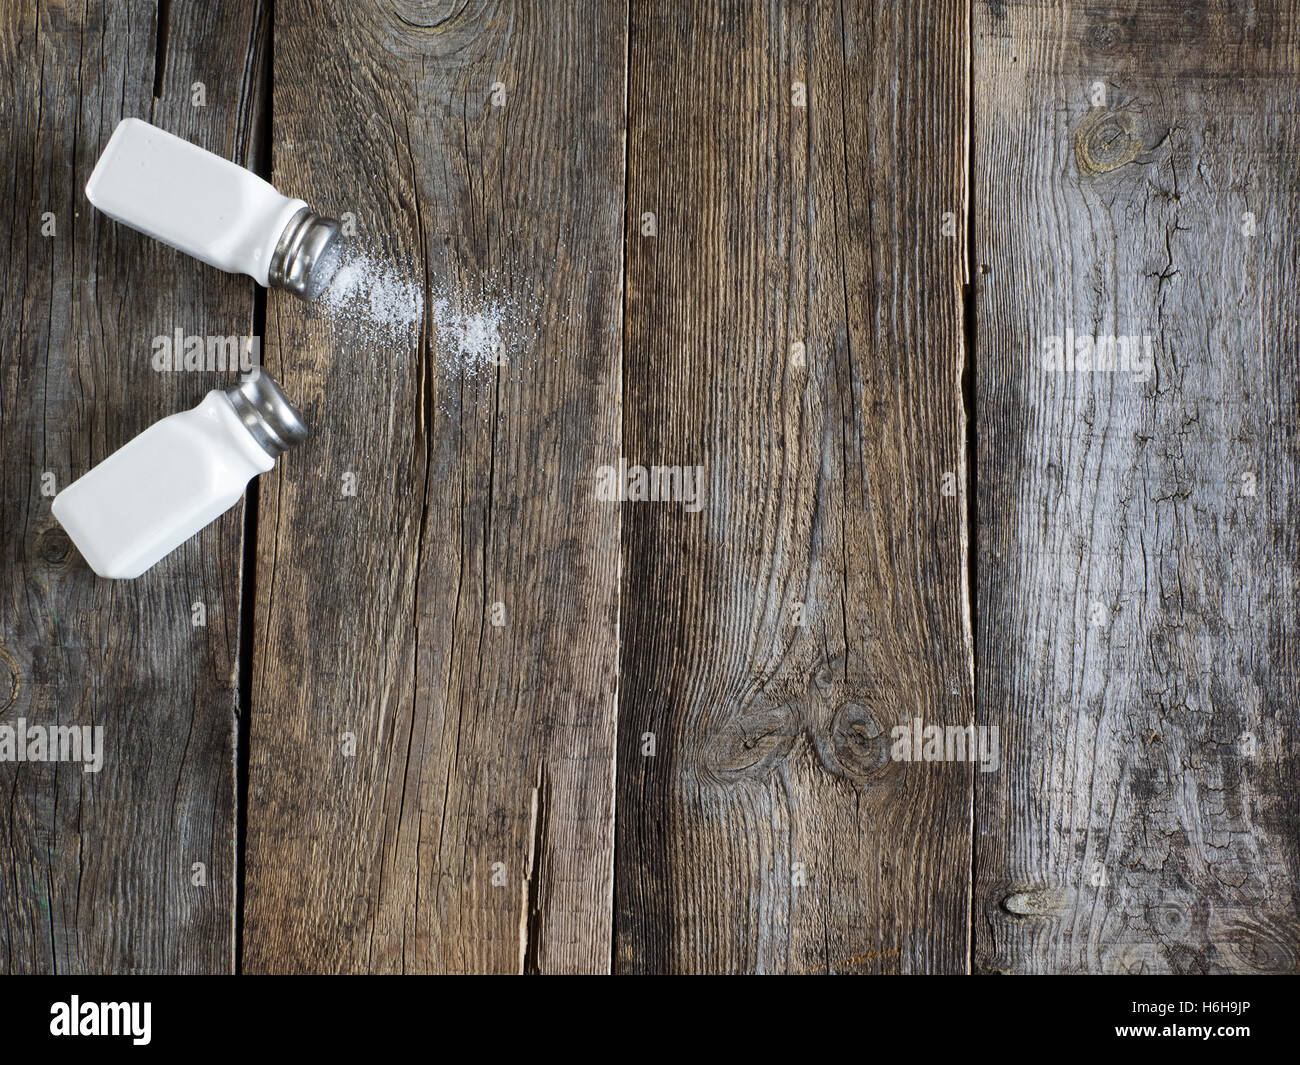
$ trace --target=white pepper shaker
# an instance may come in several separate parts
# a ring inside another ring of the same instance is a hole
[[[308,429],[273,379],[259,372],[230,389],[210,391],[196,408],[167,417],[151,426],[59,493],[52,502],[53,513],[93,570],[102,577],[124,579],[138,576],[237,503],[251,478],[274,467],[276,457],[306,439]]]

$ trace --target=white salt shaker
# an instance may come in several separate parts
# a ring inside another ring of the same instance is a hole
[[[314,213],[303,200],[287,198],[254,173],[137,118],[119,121],[84,189],[92,205],[112,218],[224,271],[245,273],[264,286],[282,288],[306,300],[316,299],[338,268],[341,250],[339,222]]]
[[[93,570],[103,578],[135,578],[237,503],[251,477],[272,469],[279,454],[305,440],[308,431],[293,407],[273,380],[261,372],[228,389],[210,391],[196,408],[169,416],[151,426],[57,495],[51,510]]]

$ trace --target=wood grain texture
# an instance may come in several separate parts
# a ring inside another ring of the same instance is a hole
[[[963,972],[968,960],[971,766],[891,760],[891,729],[917,716],[932,725],[973,721],[972,656],[966,605],[962,305],[968,7],[963,3],[846,3],[633,4],[630,28],[628,249],[624,426],[627,461],[643,465],[704,465],[708,489],[702,510],[651,502],[625,506],[616,895],[616,968],[622,972]],[[657,237],[641,236],[642,213],[656,214]],[[958,229],[943,236],[943,213],[952,211]]]
[[[1298,768],[1296,757],[1298,533],[1296,179],[1300,11],[1294,3],[979,3],[975,15],[975,230],[978,271],[979,577],[979,718],[1002,728],[1003,770],[976,780],[975,967],[980,970],[1027,972],[1281,972],[1300,968]],[[1077,335],[1152,337],[1154,371],[1046,370],[1044,343],[1070,329]]]
[[[260,972],[1300,972],[1298,492],[1300,3],[970,0],[437,1],[168,4],[10,4],[0,15],[0,135],[14,166],[0,197],[0,725],[103,725],[105,767],[0,762],[0,970],[226,972],[235,964],[238,691],[241,602],[253,611],[243,966]],[[81,188],[119,117],[143,116],[231,159],[268,165],[279,188],[357,224],[355,244],[424,293],[419,326],[396,330],[268,293],[265,360],[315,431],[259,483],[252,573],[241,579],[242,506],[133,583],[96,580],[51,515],[42,475],[63,487],[158,418],[193,405],[228,375],[152,371],[154,336],[250,334],[255,290],[96,215]],[[998,727],[999,769],[891,759],[891,728],[912,722]],[[702,466],[702,504],[601,500],[600,469]],[[1136,338],[1137,368],[1047,367],[1045,354],[1080,337]],[[500,313],[503,364],[472,364],[456,348],[448,318]],[[974,394],[978,500],[968,513],[964,375]],[[967,533],[978,528],[976,639],[970,633]]]
[[[92,775],[75,763],[0,763],[0,968],[13,972],[229,972],[234,964],[235,839],[234,778],[242,507],[234,510],[137,581],[118,583],[96,579],[52,516],[41,476],[50,471],[61,489],[157,419],[196,404],[207,390],[230,383],[217,373],[156,373],[149,362],[155,335],[252,333],[252,283],[223,275],[95,213],[84,198],[83,185],[119,118],[144,117],[229,158],[248,159],[256,117],[255,74],[264,37],[256,4],[171,3],[169,32],[160,40],[153,5],[8,3],[0,16],[0,68],[7,89],[0,124],[10,176],[0,188],[0,477],[5,505],[0,517],[0,725],[103,726],[104,765]],[[191,85],[204,82],[207,106],[192,107]],[[193,603],[206,608],[206,627],[193,626]],[[205,884],[195,885],[194,863],[205,865]],[[54,217],[54,232],[43,236],[46,211]]]
[[[327,211],[357,213],[359,243],[423,284],[427,311],[419,332],[393,341],[271,296],[268,358],[317,433],[264,484],[261,501],[251,752],[246,957],[249,970],[508,972],[608,971],[610,961],[619,534],[618,509],[595,498],[595,469],[619,451],[625,8],[618,3],[366,5],[340,1],[275,6],[274,177]],[[468,311],[503,307],[504,365],[471,372],[435,325],[440,298]],[[341,494],[343,474],[355,474],[356,496]],[[343,754],[344,732],[356,737],[355,756]]]

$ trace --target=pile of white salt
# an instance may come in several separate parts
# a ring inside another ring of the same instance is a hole
[[[454,299],[447,295],[439,295],[432,303],[433,327],[442,364],[462,371],[471,376],[489,366],[505,365],[507,355],[502,335],[503,315],[501,306],[492,305],[477,309],[460,307]]]
[[[424,311],[423,294],[419,284],[364,250],[349,248],[343,255],[342,262],[318,301],[323,312],[334,321],[352,324],[361,330],[396,340],[418,326]]]
[[[475,276],[471,292],[447,283],[433,286],[430,308],[431,344],[440,367],[449,374],[470,377],[513,364],[529,345],[529,338],[543,305],[540,295],[511,292],[511,286],[492,276]],[[384,261],[376,252],[353,245],[344,252],[340,266],[316,304],[323,315],[363,344],[390,344],[406,340],[419,331],[425,312],[423,286],[405,271]]]

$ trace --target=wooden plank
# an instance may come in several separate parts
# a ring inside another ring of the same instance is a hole
[[[8,91],[0,121],[11,176],[0,188],[0,214],[6,221],[0,265],[0,471],[6,504],[0,514],[0,725],[103,727],[103,765],[95,774],[69,762],[2,762],[0,838],[0,967],[12,972],[230,972],[234,963],[235,839],[234,766],[242,508],[237,508],[137,581],[114,583],[94,577],[51,514],[47,488],[62,488],[158,418],[196,404],[207,390],[229,383],[220,373],[155,373],[150,360],[156,336],[252,334],[253,289],[250,282],[218,273],[100,216],[85,202],[82,186],[119,118],[145,117],[224,156],[247,160],[253,139],[260,16],[255,4],[209,5],[185,1],[162,6],[166,25],[159,26],[152,5],[6,4],[0,19],[0,65]],[[206,626],[193,625],[196,602],[205,606]],[[204,106],[193,106],[196,82],[204,83]]]
[[[1128,1],[1109,3],[980,3],[975,19],[975,133],[979,455],[979,717],[1000,727],[1006,763],[1000,773],[977,777],[975,967],[1014,972],[1273,972],[1300,968],[1300,819],[1296,808],[1297,594],[1297,272],[1295,256],[1299,12],[1294,2],[1186,4]],[[1067,332],[1094,337],[1151,337],[1154,370],[1048,369],[1044,347]]]
[[[698,513],[678,503],[625,505],[616,903],[616,969],[625,972],[963,972],[968,956],[970,765],[893,761],[891,729],[919,717],[929,726],[972,722],[972,663],[966,604],[962,307],[968,6],[961,2],[891,3],[851,0],[842,4],[631,4],[625,454],[633,465],[704,465],[707,491]],[[657,237],[642,236],[642,214],[656,215]]]
[[[261,492],[251,741],[246,959],[250,971],[600,971],[609,969],[618,594],[618,510],[594,497],[595,468],[618,453],[625,9],[613,2],[471,7],[438,13],[399,3],[383,13],[341,0],[325,4],[276,4],[273,173],[327,210],[356,213],[357,243],[424,287],[426,311],[418,333],[390,335],[271,297],[267,358],[316,429],[315,438],[286,461]],[[505,365],[466,368],[445,318],[457,311],[500,313]]]

